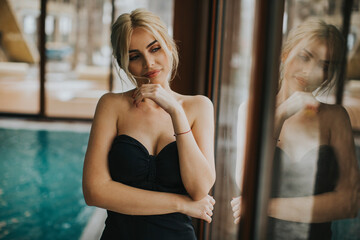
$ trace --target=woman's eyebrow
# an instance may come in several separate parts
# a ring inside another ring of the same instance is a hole
[[[320,60],[321,63],[325,65],[329,65],[330,63],[330,61],[328,60]]]
[[[156,39],[155,40],[151,42],[151,43],[146,46],[146,48],[148,48],[155,44],[157,42],[158,42]],[[129,50],[129,53],[135,52],[139,52],[139,50],[135,49],[133,50]]]
[[[156,40],[154,40],[154,41],[149,44],[148,44],[146,48],[149,48],[150,47],[158,41]]]
[[[313,57],[313,55],[310,51],[305,48],[301,49],[304,50],[308,55],[309,53],[310,57]]]
[[[328,60],[320,60],[322,59],[318,60],[323,64],[325,64],[329,65],[330,63],[330,61]],[[313,57],[313,55],[310,51],[305,48],[301,49],[304,50],[308,55],[309,53],[310,57]]]

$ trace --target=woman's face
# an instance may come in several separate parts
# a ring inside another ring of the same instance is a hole
[[[130,73],[135,76],[136,80],[140,83],[147,83],[149,78],[151,83],[162,83],[167,82],[170,74],[170,67],[169,60],[164,50],[160,44],[154,37],[151,33],[146,30],[142,28],[135,28],[132,33],[130,42],[129,51],[129,66],[128,68]],[[141,78],[136,78],[137,77],[143,77]]]
[[[291,50],[284,60],[284,80],[289,88],[293,91],[302,91],[311,92],[317,89],[327,78],[327,72],[329,63],[326,44],[322,41],[319,40],[303,39]]]

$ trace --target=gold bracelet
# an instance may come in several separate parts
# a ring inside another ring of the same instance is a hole
[[[191,132],[192,130],[191,129],[185,132],[178,133],[174,133],[174,135],[175,137],[181,135]]]

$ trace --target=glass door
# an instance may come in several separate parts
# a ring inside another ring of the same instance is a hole
[[[217,130],[216,161],[217,179],[214,192],[216,201],[213,220],[211,227],[211,239],[345,239],[359,239],[360,234],[359,213],[359,137],[358,133],[360,106],[357,83],[358,77],[358,29],[359,1],[319,1],[287,0],[282,2],[260,1],[246,1],[236,4],[225,1],[221,47],[220,82],[218,87]],[[278,128],[277,122],[282,104],[295,93],[310,98],[312,103],[285,119]],[[311,74],[298,76],[300,69],[302,73],[312,70]],[[320,79],[316,86],[309,81]],[[342,101],[338,101],[340,91]],[[338,113],[331,109],[341,109]],[[344,85],[344,90],[341,89],[341,81]],[[343,139],[340,143],[335,139]],[[319,68],[319,72],[312,72]]]
[[[239,226],[237,221],[235,224],[233,214],[231,203],[233,199],[237,199],[240,195],[241,181],[241,177],[238,173],[237,164],[240,152],[238,147],[243,140],[238,135],[238,122],[246,119],[247,112],[239,118],[239,111],[245,108],[249,95],[249,89],[252,58],[254,15],[254,1],[247,1],[228,1],[224,4],[223,23],[221,25],[223,29],[223,38],[219,48],[221,49],[219,77],[220,81],[219,86],[215,86],[219,95],[218,102],[213,104],[218,106],[217,120],[216,149],[216,168],[217,176],[214,191],[214,196],[216,200],[213,221],[211,225],[210,239],[237,239]]]
[[[46,35],[46,83],[45,87],[46,91],[46,99],[45,103],[47,116],[54,117],[92,118],[95,110],[96,104],[101,95],[109,91],[109,82],[111,58],[110,34],[112,7],[110,0],[92,1],[84,1],[80,0],[72,1],[54,1],[47,1],[47,12],[45,29]]]
[[[38,38],[38,30],[37,24],[40,14],[40,0],[25,1],[5,0],[0,2],[0,112],[13,113],[37,114],[39,111],[39,63]]]

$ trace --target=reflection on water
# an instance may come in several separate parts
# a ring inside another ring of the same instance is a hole
[[[88,133],[59,132],[51,131],[13,130],[0,128],[0,239],[78,239],[93,209],[86,206],[82,196],[81,181],[83,159],[87,143]]]

